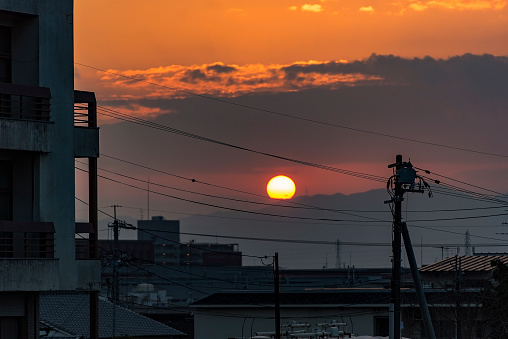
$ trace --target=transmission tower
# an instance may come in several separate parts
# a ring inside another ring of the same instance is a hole
[[[468,229],[465,234],[465,255],[467,256],[471,255],[471,251],[470,234]]]
[[[338,238],[336,241],[336,259],[335,268],[340,268],[342,267],[341,256],[341,252],[340,241]]]

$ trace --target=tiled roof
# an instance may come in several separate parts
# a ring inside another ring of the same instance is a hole
[[[448,272],[455,271],[460,263],[460,267],[463,272],[485,272],[490,271],[494,268],[490,265],[492,261],[497,259],[504,263],[504,264],[508,264],[508,256],[504,255],[486,255],[488,256],[480,255],[474,255],[472,256],[463,256],[457,257],[453,256],[435,263],[423,267],[418,270],[421,272]]]
[[[80,292],[49,292],[40,294],[40,320],[53,325],[66,331],[77,335],[81,335],[85,338],[89,338],[89,317],[90,313],[89,306],[89,294]],[[116,312],[115,331],[117,336],[173,336],[178,337],[185,336],[185,334],[175,329],[117,305]],[[111,338],[112,334],[113,312],[113,304],[105,300],[99,299],[99,338]]]

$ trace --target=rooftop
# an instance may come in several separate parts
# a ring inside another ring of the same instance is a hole
[[[89,322],[90,310],[90,297],[89,293],[77,292],[49,292],[40,294],[40,318],[41,322],[62,330],[69,333],[89,338],[90,328]],[[182,337],[187,335],[178,330],[119,306],[116,307],[116,314],[115,331],[117,336],[153,336],[155,337],[166,336]],[[99,338],[111,338],[113,320],[112,315],[113,304],[103,299],[99,299]]]
[[[450,257],[435,263],[425,266],[419,269],[420,272],[444,272],[455,271],[460,261],[460,267],[463,272],[487,272],[492,270],[491,262],[494,260],[500,260],[503,264],[508,264],[508,255],[472,255],[470,256],[456,256]]]

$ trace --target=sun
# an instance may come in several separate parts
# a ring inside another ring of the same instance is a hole
[[[290,199],[294,196],[296,188],[295,184],[294,184],[293,180],[288,177],[283,175],[273,177],[268,183],[267,186],[267,192],[270,198],[275,199]]]

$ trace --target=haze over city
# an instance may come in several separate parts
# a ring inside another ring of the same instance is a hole
[[[99,208],[112,216],[112,204],[120,205],[119,216],[130,221],[155,215],[181,220],[182,241],[197,239],[240,243],[243,254],[266,255],[280,252],[281,266],[318,268],[336,265],[335,240],[347,243],[342,248],[342,263],[360,266],[390,266],[391,213],[384,201],[389,199],[385,183],[393,172],[388,167],[399,153],[413,164],[432,187],[433,197],[407,194],[404,209],[414,242],[429,245],[417,250],[420,263],[427,264],[457,251],[449,245],[465,243],[465,232],[469,229],[472,244],[504,244],[505,198],[508,149],[504,141],[508,102],[508,25],[506,1],[430,1],[368,2],[323,0],[314,2],[296,1],[158,1],[75,0],[75,89],[95,91],[99,107],[100,144],[99,177]],[[265,188],[271,177],[281,174],[291,177],[296,185],[295,197],[287,201],[268,199]],[[483,194],[479,196],[458,197],[444,190],[448,184]],[[84,173],[77,169],[77,197],[86,200]],[[327,245],[279,242],[266,239],[327,241]],[[341,211],[294,210],[300,204]],[[76,201],[77,216],[85,218],[86,206]],[[105,224],[112,219],[103,213],[102,238],[108,237]],[[505,247],[478,247],[482,251],[505,251]],[[262,264],[246,258],[244,264]],[[198,237],[199,233],[217,237]],[[133,237],[127,231],[121,237]],[[239,237],[265,239],[255,241]]]

